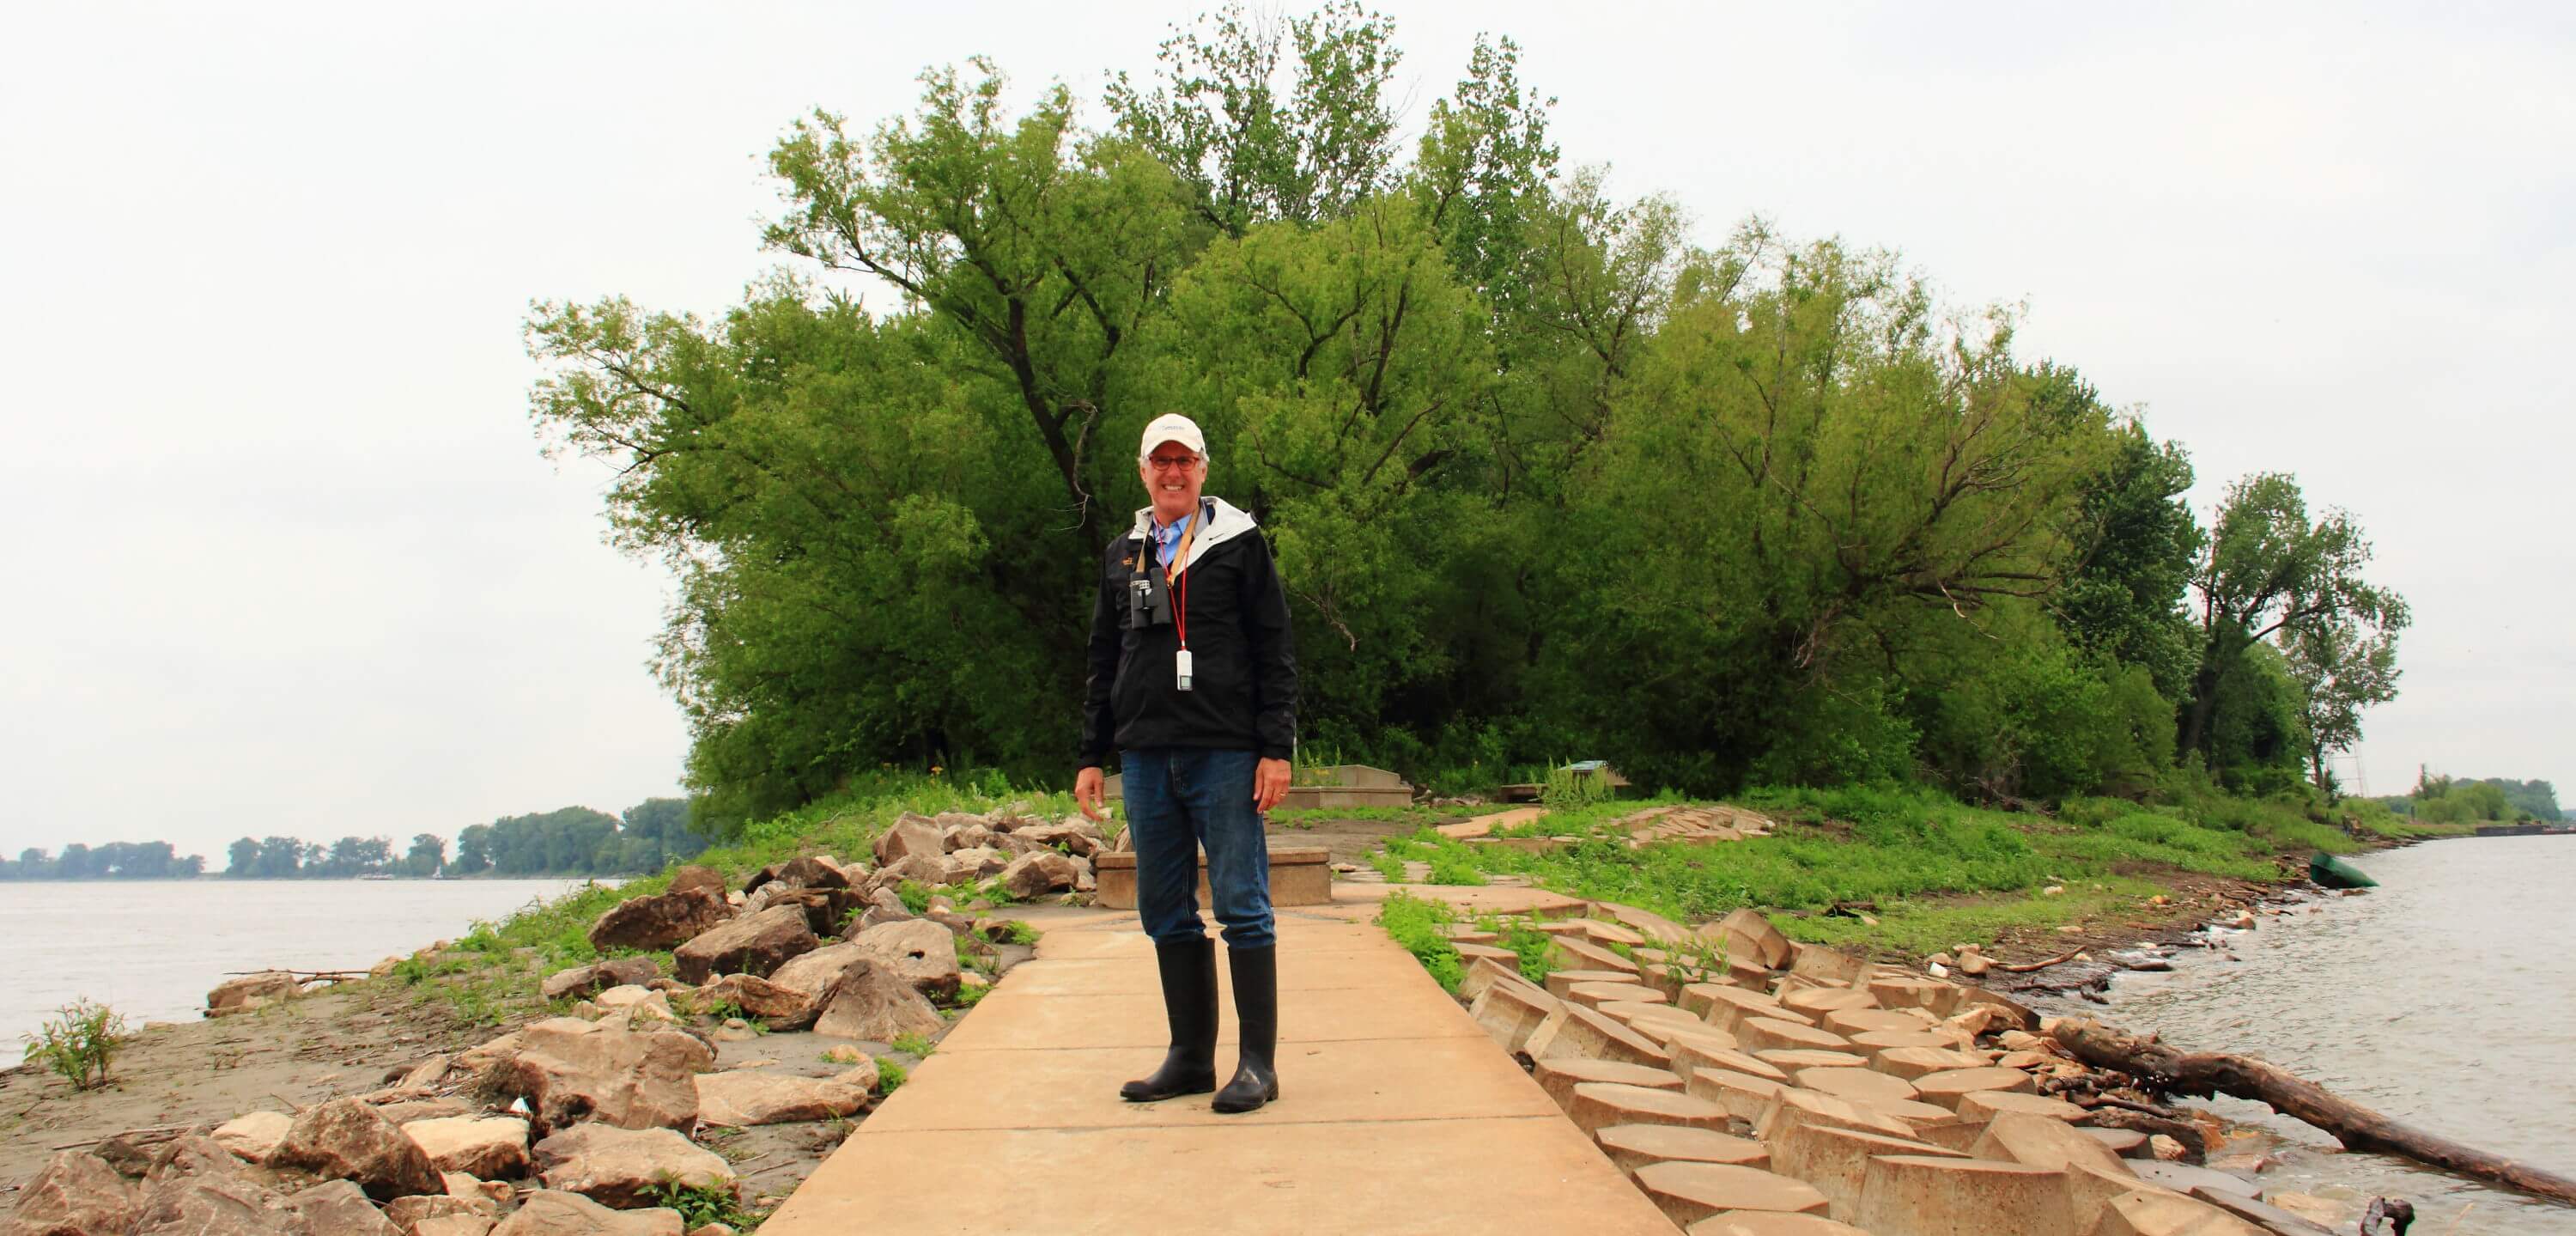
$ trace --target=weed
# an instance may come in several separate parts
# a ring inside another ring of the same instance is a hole
[[[1406,874],[1404,860],[1391,846],[1370,856],[1369,861],[1372,867],[1389,883],[1403,883]]]
[[[888,1043],[893,1050],[919,1058],[928,1058],[936,1049],[935,1043],[925,1036],[918,1033],[906,1033],[896,1037]]]
[[[880,1058],[877,1062],[879,1082],[878,1088],[880,1094],[890,1096],[908,1079],[908,1070],[893,1060]]]
[[[913,880],[907,879],[901,881],[897,889],[898,895],[907,911],[917,916],[927,913],[934,889]]]
[[[692,1230],[708,1224],[723,1223],[739,1231],[755,1229],[764,1217],[742,1211],[738,1198],[730,1188],[686,1185],[666,1174],[647,1190],[655,1205],[678,1211],[683,1230]]]
[[[1006,921],[1004,942],[1015,945],[1034,947],[1039,941],[1042,934],[1026,920],[1015,920]]]
[[[39,1060],[78,1090],[92,1090],[108,1083],[111,1060],[127,1037],[124,1019],[105,1005],[82,998],[57,1010],[57,1017],[44,1023],[39,1032],[22,1036],[26,1041],[24,1060]]]
[[[1455,912],[1446,905],[1398,891],[1382,902],[1377,921],[1399,945],[1410,951],[1444,989],[1455,994],[1464,976],[1464,965],[1453,943],[1439,929],[1455,920]]]

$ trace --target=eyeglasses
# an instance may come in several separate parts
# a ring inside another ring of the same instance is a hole
[[[1183,456],[1152,456],[1149,461],[1157,471],[1186,471],[1201,462],[1197,455],[1185,455]]]

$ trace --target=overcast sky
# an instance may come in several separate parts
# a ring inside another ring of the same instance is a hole
[[[676,788],[687,734],[646,666],[667,583],[601,543],[600,470],[541,458],[527,418],[521,324],[529,299],[626,294],[652,307],[717,313],[770,264],[756,233],[775,200],[758,159],[790,119],[816,104],[872,121],[911,108],[921,67],[989,53],[1026,88],[1060,77],[1095,105],[1104,69],[1144,70],[1179,6],[1091,5],[13,5],[0,99],[0,517],[8,558],[0,573],[0,847],[165,838],[216,861],[232,836],[430,833],[575,802],[613,811]],[[2023,353],[2069,361],[2197,460],[2204,510],[2226,480],[2257,469],[2295,471],[2313,501],[2354,511],[2379,546],[2374,574],[2413,603],[2403,699],[2370,715],[2360,767],[2372,792],[2402,790],[2416,769],[2576,781],[2568,750],[2576,661],[2558,627],[2576,584],[2559,514],[2571,476],[2576,192],[2576,31],[2564,6],[2267,6],[1395,4],[1411,121],[1456,80],[1478,29],[1516,36],[1569,162],[1607,163],[1621,193],[1669,192],[1712,240],[1755,211],[1787,232],[1899,248],[1959,303],[2026,302]]]

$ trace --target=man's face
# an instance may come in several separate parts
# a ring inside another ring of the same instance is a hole
[[[1197,512],[1205,470],[1204,459],[1180,442],[1166,442],[1154,447],[1140,464],[1140,476],[1148,491],[1157,520],[1165,523]]]

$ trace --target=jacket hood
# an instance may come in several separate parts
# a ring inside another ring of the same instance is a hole
[[[1190,554],[1180,567],[1184,572],[1214,547],[1256,529],[1257,523],[1251,515],[1220,498],[1202,496],[1199,526],[1192,536]],[[1151,505],[1136,511],[1130,538],[1140,540],[1149,536],[1153,527]]]

